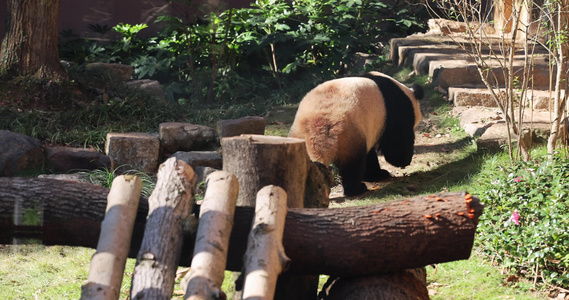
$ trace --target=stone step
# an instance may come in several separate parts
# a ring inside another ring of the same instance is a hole
[[[507,126],[503,115],[498,108],[478,107],[455,107],[451,113],[460,120],[461,126],[468,134],[475,138],[478,148],[493,149],[497,149],[502,145],[507,144]],[[530,145],[538,143],[541,144],[545,143],[550,131],[550,113],[546,110],[526,110],[524,114],[524,120],[521,128],[522,136],[526,145]],[[512,134],[512,140],[518,139]]]
[[[401,66],[412,67],[417,75],[429,75],[434,85],[446,90],[448,87],[468,84],[472,85],[483,84],[473,57],[456,44],[461,43],[466,48],[470,47],[468,42],[463,38],[428,34],[417,34],[405,38],[393,39],[391,43],[391,60]],[[545,49],[538,47],[534,52],[532,64],[534,65],[530,85],[536,88],[548,88],[550,79],[549,66]],[[485,61],[488,65],[487,69],[492,71],[494,80],[493,84],[504,85],[504,68],[507,64],[504,59],[498,43],[493,49],[487,48],[484,52]],[[523,49],[519,48],[514,57],[514,73],[518,78],[522,78],[524,68],[527,64]]]
[[[429,62],[429,76],[434,86],[439,87],[445,90],[452,86],[469,85],[478,85],[483,84],[480,74],[476,65],[471,59],[457,59],[452,57],[442,58],[440,56],[438,60],[433,60]],[[550,75],[549,68],[544,56],[539,56],[534,58],[534,65],[528,86],[532,86],[535,89],[548,89],[550,82]],[[492,80],[491,84],[499,86],[505,84],[504,72],[504,68],[500,66],[500,62],[496,60],[487,60],[488,67]],[[526,61],[519,57],[514,60],[513,69],[515,76],[522,80]]]
[[[448,90],[449,101],[452,101],[455,107],[467,107],[471,106],[492,107],[497,107],[496,103],[492,97],[491,93],[486,87],[478,86],[457,86],[455,87],[449,87]],[[540,109],[547,110],[553,105],[554,97],[554,93],[547,90],[539,90],[535,89],[526,92],[528,101],[525,107],[531,107],[534,109]],[[563,89],[561,93],[562,98],[564,94],[564,90]],[[518,92],[517,95],[520,96],[522,92]],[[501,91],[495,90],[496,94]]]
[[[393,39],[390,44],[391,48],[390,59],[399,66],[412,67],[416,74],[429,76],[433,86],[437,89],[448,93],[449,99],[454,105],[453,114],[460,119],[461,127],[475,139],[478,147],[495,149],[507,143],[508,132],[505,120],[483,82],[473,57],[468,55],[458,44],[471,48],[472,42],[460,34],[451,36],[429,33],[417,34],[403,38]],[[527,145],[534,143],[542,143],[546,140],[550,130],[551,122],[551,116],[548,109],[551,105],[553,96],[549,93],[550,68],[545,49],[538,47],[533,56],[533,65],[530,85],[534,91],[528,91],[529,103],[525,112],[524,121],[521,127],[522,137]],[[491,59],[490,53],[496,53],[501,57],[503,42],[497,37],[489,37],[488,40],[495,40],[492,46],[484,51],[485,62],[489,64],[487,68],[495,76],[492,84],[501,87],[505,86],[503,69],[498,59]],[[514,57],[513,70],[519,81],[523,76],[523,72],[526,65],[525,56],[522,47],[518,47]]]

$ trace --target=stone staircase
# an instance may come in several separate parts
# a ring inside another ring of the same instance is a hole
[[[466,53],[457,43],[468,45],[469,41],[459,35],[450,36],[438,33],[414,34],[404,38],[396,38],[391,41],[391,60],[399,66],[412,68],[417,75],[428,75],[434,88],[447,95],[449,100],[454,104],[453,114],[458,117],[464,130],[472,136],[476,138],[479,148],[488,148],[493,149],[499,147],[507,142],[507,128],[502,115],[487,89],[483,83],[473,58]],[[549,133],[551,120],[549,109],[552,99],[549,92],[550,73],[546,50],[542,48],[535,48],[532,65],[534,66],[531,76],[533,90],[528,92],[528,98],[532,100],[526,109],[524,115],[523,138],[526,143],[538,143],[545,142]],[[523,68],[527,62],[524,59],[523,51],[514,54],[514,70],[522,78]],[[498,61],[490,61],[489,68],[493,70],[500,87],[504,85],[504,77]],[[493,49],[486,49],[486,55],[489,59],[491,51],[501,54],[498,41]]]

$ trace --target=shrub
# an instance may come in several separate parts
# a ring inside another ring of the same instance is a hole
[[[164,87],[168,100],[182,103],[210,103],[215,102],[229,104],[247,102],[253,97],[268,98],[277,90],[282,90],[300,81],[309,82],[313,85],[336,76],[351,64],[354,52],[377,52],[379,44],[387,39],[385,28],[389,28],[389,36],[397,32],[404,36],[424,25],[415,9],[410,13],[407,9],[409,3],[388,5],[380,1],[344,0],[300,0],[291,2],[283,0],[256,0],[248,8],[232,9],[217,13],[212,13],[197,20],[189,20],[175,16],[162,16],[157,19],[163,26],[163,30],[155,37],[143,38],[138,35],[147,25],[119,24],[112,28],[119,37],[109,44],[100,44],[73,36],[70,32],[63,32],[59,57],[79,63],[97,60],[108,62],[120,62],[134,67],[134,77],[155,79],[167,83]],[[110,29],[92,25],[91,29],[105,35]],[[188,0],[173,1],[189,4]]]
[[[502,164],[495,159],[489,161],[491,170],[489,174],[483,174],[478,181],[480,187],[475,191],[485,206],[484,213],[478,226],[478,241],[482,249],[496,262],[517,271],[518,275],[542,280],[547,283],[559,286],[568,286],[569,276],[567,269],[569,265],[569,160],[556,154],[552,159],[545,159],[541,161],[517,162]]]

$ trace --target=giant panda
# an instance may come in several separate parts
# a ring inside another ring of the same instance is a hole
[[[364,181],[377,181],[390,177],[389,172],[380,168],[378,158],[379,151],[391,165],[403,168],[410,164],[414,151],[414,128],[419,124],[421,117],[419,100],[423,98],[423,89],[418,85],[409,88],[387,75],[377,72],[369,72],[360,77],[348,77],[327,81],[319,85],[305,95],[300,104],[289,133],[290,137],[305,139],[308,154],[311,159],[327,165],[332,163],[339,169],[345,196],[358,195],[367,191]]]

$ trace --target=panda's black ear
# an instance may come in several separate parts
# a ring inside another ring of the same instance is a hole
[[[422,87],[418,84],[413,84],[411,88],[413,91],[414,96],[416,100],[420,100],[423,99],[424,95],[424,91]]]

